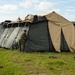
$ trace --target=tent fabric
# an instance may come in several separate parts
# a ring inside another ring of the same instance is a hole
[[[27,22],[34,23],[42,21],[47,21],[46,17],[44,16],[32,15],[28,15],[26,16],[24,21]]]
[[[31,22],[32,23],[34,19],[34,15],[29,14],[29,16],[28,14],[25,18],[25,22]]]
[[[5,28],[4,29],[2,25],[0,25],[0,38],[3,32],[4,32]]]
[[[72,31],[74,31],[73,40],[72,38],[73,41],[71,47],[74,51],[75,49],[75,25]]]
[[[61,34],[60,36],[61,32],[61,28],[66,41],[71,52],[75,52],[75,45],[74,32],[74,25],[70,22],[61,16],[54,12],[53,12],[47,15],[45,15],[48,21],[48,25],[51,37],[52,41],[53,44],[56,51],[61,52],[60,47],[60,41],[61,43],[60,39],[61,40],[60,38]]]
[[[21,36],[21,35],[24,31],[25,30],[26,30],[28,34],[29,26],[25,26],[25,22],[17,23],[14,22],[12,26],[12,23],[8,24],[5,24],[5,26],[1,24],[0,27],[0,32],[1,30],[0,35],[0,47],[7,48],[8,49],[12,49],[12,44],[13,46],[14,41],[17,42],[18,42]],[[14,24],[15,27],[13,27]],[[19,25],[19,26],[18,27],[18,25]]]
[[[60,27],[53,24],[54,23],[49,22],[48,25],[49,30],[51,37],[52,42],[54,47],[57,52],[60,52],[60,39],[59,41],[60,37],[61,31],[60,33],[61,28]]]
[[[2,43],[7,34],[8,30],[8,28],[6,28],[2,34],[0,38],[0,46],[2,46]]]
[[[2,47],[6,47],[8,39],[12,33],[14,29],[15,28],[8,28],[8,31],[2,43]]]
[[[48,32],[48,28],[47,30],[48,26],[46,25],[48,25],[46,21],[42,21],[44,22],[40,22],[30,25],[29,34],[28,32],[27,40],[25,46],[25,50],[28,51],[49,51],[49,45]]]
[[[20,40],[22,35],[24,32],[24,30],[27,30],[28,33],[28,27],[24,27],[26,26],[22,27],[21,27],[19,31],[17,36],[16,37],[15,41],[18,42],[20,41],[18,40]]]
[[[12,46],[12,45],[15,39],[19,32],[20,28],[21,27],[18,27],[14,29],[7,41],[8,44],[5,45],[6,48],[10,48],[11,50]]]

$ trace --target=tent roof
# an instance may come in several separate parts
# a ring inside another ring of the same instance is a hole
[[[54,11],[53,12],[46,15],[45,15],[48,21],[52,22],[59,26],[65,26],[73,23],[69,21],[60,15],[58,14]]]

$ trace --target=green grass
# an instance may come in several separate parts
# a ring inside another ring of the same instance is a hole
[[[4,67],[2,68],[0,68],[0,75],[75,75],[75,60],[74,56],[75,58],[75,53],[66,52],[60,53],[46,52],[40,53],[42,52],[35,52],[29,53],[31,52],[24,53],[20,52],[17,50],[6,50],[1,48],[0,51],[0,66]],[[54,55],[56,58],[53,58]]]

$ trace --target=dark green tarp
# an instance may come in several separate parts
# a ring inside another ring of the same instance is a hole
[[[47,23],[49,22],[45,21],[41,21],[43,22],[39,22],[37,23],[31,24],[28,36],[27,35],[27,40],[25,46],[25,50],[28,51],[49,51],[49,38],[48,34],[49,36],[48,31],[48,26],[47,28],[48,24]]]

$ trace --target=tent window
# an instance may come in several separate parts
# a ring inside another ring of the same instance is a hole
[[[62,29],[61,32],[61,47],[60,48],[61,52],[69,52],[70,51],[65,39],[63,33]]]

